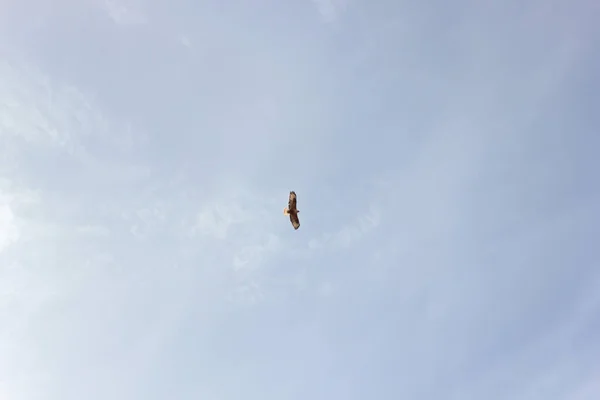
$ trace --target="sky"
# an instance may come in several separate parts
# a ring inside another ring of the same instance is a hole
[[[5,0],[0,3],[0,400],[187,400],[375,399],[382,400],[597,400],[600,396],[600,117],[600,3],[593,0],[422,1],[308,0],[199,1],[119,0]],[[301,226],[296,232],[283,212],[291,190],[297,192]]]

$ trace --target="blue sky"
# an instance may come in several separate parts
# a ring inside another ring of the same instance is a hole
[[[0,4],[0,400],[160,399],[247,400],[313,399],[590,400],[600,398],[600,161],[600,89],[599,6],[595,1],[409,2],[344,0],[254,1],[59,0],[55,2],[7,0]],[[282,212],[290,190],[297,191],[302,227],[296,232]]]

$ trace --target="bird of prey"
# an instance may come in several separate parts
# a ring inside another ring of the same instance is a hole
[[[296,231],[300,226],[300,224],[298,216],[299,210],[297,210],[297,199],[295,191],[290,191],[289,195],[288,206],[283,211],[284,215],[289,215],[291,223]]]

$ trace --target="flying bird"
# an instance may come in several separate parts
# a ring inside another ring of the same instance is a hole
[[[296,231],[300,226],[300,224],[298,216],[299,210],[297,210],[297,199],[295,191],[290,191],[289,196],[288,205],[283,211],[284,215],[289,215],[291,223]]]

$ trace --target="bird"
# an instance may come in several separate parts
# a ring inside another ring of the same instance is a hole
[[[300,226],[300,222],[298,217],[298,213],[300,212],[297,208],[297,197],[295,191],[290,191],[289,196],[288,205],[283,211],[283,215],[289,215],[292,226],[296,231]]]

